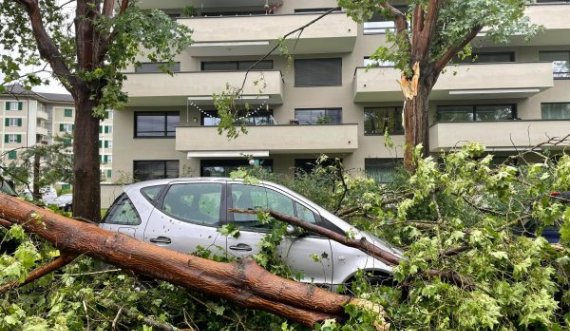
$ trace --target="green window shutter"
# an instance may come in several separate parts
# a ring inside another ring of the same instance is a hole
[[[17,140],[16,138],[17,143],[21,143],[22,141],[22,136],[20,135],[16,135]]]
[[[18,119],[17,120],[17,124],[20,128],[22,125],[22,119],[20,118]]]
[[[10,110],[10,102],[5,102],[5,110]]]
[[[110,178],[112,177],[112,170],[107,170],[107,177]]]
[[[15,151],[10,151],[8,154],[8,159],[13,160],[15,160],[17,157],[17,152]]]
[[[22,110],[23,108],[23,102],[18,102],[18,110]]]
[[[73,117],[73,110],[71,109],[66,108],[65,110],[64,108],[64,117]]]
[[[9,124],[9,120],[7,117],[5,120],[5,126],[8,126]]]
[[[105,133],[109,133],[109,127],[107,126],[105,126],[105,130],[104,131]]]
[[[101,147],[102,149],[102,142],[100,139],[98,143],[100,149]]]
[[[64,130],[64,124],[60,124],[59,129],[60,132],[63,132]]]
[[[101,126],[99,126],[99,133],[103,133],[103,127]]]
[[[4,142],[7,143],[8,143],[9,139],[9,137],[10,136],[6,135],[4,137]]]
[[[105,140],[104,142],[104,146],[105,148],[109,148],[109,141]]]

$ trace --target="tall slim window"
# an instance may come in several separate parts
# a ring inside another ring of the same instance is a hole
[[[312,108],[310,109],[295,109],[295,118],[299,124],[305,125],[328,124],[342,124],[342,108]]]
[[[5,104],[5,110],[23,110],[23,102],[13,101],[6,101]]]
[[[402,107],[398,106],[399,107],[384,107],[364,108],[364,129],[365,135],[383,135],[386,131],[390,134],[403,134],[404,131],[402,121]]]
[[[60,124],[59,127],[59,131],[62,132],[72,133],[74,128],[74,125],[72,124]]]
[[[179,160],[145,160],[141,161],[133,161],[133,177],[135,181],[141,181],[153,179],[172,178],[177,178],[179,175]]]
[[[176,126],[178,126],[180,119],[179,112],[135,112],[135,137],[139,138],[160,137],[175,137],[176,131]]]
[[[64,108],[64,117],[69,117],[67,118],[73,117],[73,109],[66,108],[65,110]]]
[[[539,60],[542,61],[552,62],[553,68],[553,75],[554,79],[570,79],[570,51],[539,51]]]
[[[541,106],[542,119],[549,120],[570,120],[570,102],[568,103],[542,103]]]
[[[294,66],[295,68],[295,86],[298,87],[323,86],[342,86],[342,58],[326,58],[324,59],[301,59],[295,60]]]
[[[437,117],[439,122],[460,122],[483,121],[499,121],[512,120],[516,118],[516,105],[512,104],[506,104],[502,105],[465,105],[443,106],[437,106]]]

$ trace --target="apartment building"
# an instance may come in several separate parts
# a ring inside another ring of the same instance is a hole
[[[68,152],[72,154],[72,142],[71,135],[74,129],[74,121],[75,113],[74,102],[70,94],[47,93],[25,90],[21,85],[15,84],[8,87],[6,92],[0,96],[1,117],[0,130],[2,130],[2,139],[0,145],[0,153],[4,164],[17,161],[19,153],[23,152],[23,147],[29,147],[38,144],[52,144],[58,136],[63,140],[64,145],[69,146]],[[113,112],[109,110],[108,117],[101,122],[100,129],[100,149],[102,178],[104,182],[109,182],[112,175],[112,118]]]
[[[341,158],[346,168],[363,170],[383,181],[390,180],[392,169],[401,160],[403,143],[402,112],[403,97],[397,82],[400,73],[388,63],[376,63],[373,68],[368,57],[381,45],[386,44],[386,31],[394,25],[378,16],[363,24],[356,24],[340,10],[333,12],[285,42],[289,57],[277,53],[268,57],[245,77],[245,70],[272,48],[284,34],[313,20],[326,10],[338,6],[334,0],[253,0],[231,1],[170,0],[162,2],[140,1],[142,7],[158,7],[193,30],[193,44],[177,58],[173,76],[160,73],[158,63],[143,63],[140,67],[129,70],[124,88],[129,95],[128,110],[115,113],[114,126],[122,128],[114,132],[114,182],[122,175],[138,180],[165,177],[190,176],[224,176],[237,166],[249,164],[246,155],[258,164],[281,173],[293,173],[295,167],[305,168],[321,153]],[[529,6],[526,12],[533,22],[544,26],[544,30],[529,43],[520,36],[513,36],[507,45],[494,45],[482,35],[474,41],[474,59],[449,67],[440,77],[431,96],[430,152],[448,151],[468,141],[478,141],[486,145],[489,152],[504,156],[554,136],[570,134],[570,4],[566,1],[539,1]],[[242,101],[252,108],[244,118],[248,133],[231,140],[219,134],[216,125],[219,121],[213,103],[212,94],[220,94],[227,86],[238,87],[244,84]],[[394,146],[386,144],[384,133],[388,129]]]

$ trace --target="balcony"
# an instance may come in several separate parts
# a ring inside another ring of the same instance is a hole
[[[484,64],[474,64],[460,65],[447,67],[445,72],[441,74],[430,96],[430,100],[452,100],[463,99],[467,96],[481,99],[526,98],[553,86],[552,63],[486,63]],[[400,74],[397,69],[390,67],[380,67],[376,68],[356,68],[354,80],[354,102],[384,102],[403,101],[403,96],[398,82]]]
[[[178,19],[178,23],[186,26],[193,30],[192,38],[194,42],[190,47],[191,56],[225,56],[264,55],[277,44],[284,35],[316,19],[320,14],[309,14],[267,15],[249,16],[231,16],[184,18]],[[290,54],[317,54],[347,52],[352,51],[356,40],[358,28],[356,23],[344,13],[331,13],[308,27],[300,34],[292,34],[285,43]]]
[[[564,45],[568,44],[568,36],[570,33],[570,3],[554,3],[544,3],[528,5],[525,11],[525,15],[529,17],[531,23],[542,26],[543,30],[539,32],[536,36],[529,41],[526,41],[523,35],[515,35],[509,38],[509,43],[505,45],[510,47],[517,46],[549,46]],[[480,47],[501,46],[492,42],[482,34],[476,38],[477,43]]]
[[[48,136],[49,133],[47,128],[42,127],[38,126],[36,128],[36,133],[37,135]]]
[[[36,116],[38,119],[42,119],[47,121],[49,118],[49,117],[48,113],[44,111],[39,110],[36,112]]]
[[[248,151],[263,152],[267,155],[272,154],[315,153],[333,153],[352,152],[358,148],[358,124],[345,124],[343,125],[286,125],[252,126],[247,127],[247,134],[241,134],[238,138],[230,140],[224,135],[219,135],[216,127],[178,127],[176,131],[176,150],[184,152],[203,152],[222,156],[224,152],[239,153],[239,151]]]
[[[245,72],[233,71],[229,72],[219,71],[209,71],[205,72],[181,72],[175,73],[171,76],[164,73],[131,73],[126,75],[127,79],[123,85],[123,91],[129,95],[129,106],[179,106],[186,105],[188,98],[194,99],[197,104],[212,103],[212,95],[222,93],[229,86],[235,88],[241,87],[245,77]],[[264,102],[271,104],[281,104],[283,99],[283,82],[280,71],[274,70],[267,70],[263,71],[250,71],[243,91],[243,98],[252,104]]]
[[[462,146],[468,142],[478,142],[483,144],[490,150],[501,150],[510,151],[520,148],[533,146],[546,141],[551,137],[564,137],[570,133],[570,129],[569,121],[561,120],[518,120],[514,121],[490,122],[439,123],[432,126],[429,131],[430,147],[430,151],[434,152],[445,151],[453,148]]]

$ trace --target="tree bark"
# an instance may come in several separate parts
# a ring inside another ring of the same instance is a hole
[[[0,193],[0,214],[8,223],[19,224],[29,233],[33,233],[53,243],[55,247],[71,254],[84,254],[133,272],[163,280],[187,288],[232,301],[244,307],[268,311],[309,327],[328,319],[342,320],[346,317],[344,311],[344,305],[351,304],[378,310],[379,321],[383,321],[383,313],[380,307],[369,302],[338,294],[310,285],[281,278],[268,272],[249,259],[228,263],[217,262],[173,251],[137,240],[125,235],[104,230],[92,224],[75,221],[34,205]]]
[[[73,195],[72,208],[74,217],[87,220],[98,223],[100,220],[100,169],[99,148],[98,144],[99,138],[99,128],[100,120],[92,116],[94,101],[90,99],[90,95],[89,90],[84,89],[76,92],[75,103],[76,111],[73,135],[74,139],[73,144],[74,155],[73,170]]]

